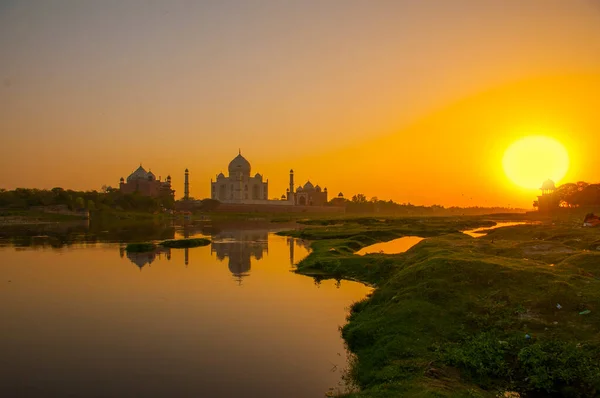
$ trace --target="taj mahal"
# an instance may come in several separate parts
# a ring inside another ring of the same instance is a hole
[[[302,186],[294,187],[294,171],[290,169],[289,180],[289,187],[279,200],[269,200],[269,180],[259,173],[251,176],[251,166],[248,160],[243,157],[240,150],[238,155],[228,164],[228,177],[221,172],[217,175],[215,181],[211,180],[211,198],[227,204],[264,204],[282,206],[324,206],[327,202],[327,188],[323,188],[308,181]]]

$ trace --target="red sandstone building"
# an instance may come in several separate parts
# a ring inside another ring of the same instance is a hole
[[[157,179],[155,175],[150,171],[147,172],[141,165],[136,170],[128,176],[126,182],[123,176],[120,180],[120,191],[123,193],[129,194],[137,192],[143,195],[152,197],[169,196],[174,197],[175,192],[171,187],[171,177],[168,175],[165,181],[161,181],[160,177]]]

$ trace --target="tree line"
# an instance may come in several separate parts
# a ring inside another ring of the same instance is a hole
[[[155,198],[142,195],[139,193],[125,194],[116,189],[105,188],[101,191],[81,191],[67,190],[57,187],[49,190],[21,188],[11,190],[0,189],[0,208],[16,210],[24,210],[40,206],[65,206],[70,210],[112,210],[139,211],[155,212],[164,209],[172,209],[175,201],[169,196]]]
[[[0,209],[24,210],[40,206],[65,206],[70,210],[107,210],[130,211],[153,212],[176,208],[174,199],[170,196],[160,197],[150,197],[137,193],[125,194],[116,189],[104,187],[99,191],[76,191],[57,187],[49,190],[20,188],[12,190],[0,189]],[[397,203],[391,200],[379,200],[376,196],[369,199],[362,193],[354,195],[351,199],[336,198],[330,201],[329,205],[344,205],[347,213],[362,214],[403,215],[472,215],[508,212],[515,210],[499,207],[446,207],[439,205],[425,206],[408,203]],[[219,202],[211,199],[205,199],[201,201],[190,200],[191,206],[182,206],[189,210],[212,211],[218,207]],[[561,187],[560,191],[567,190]]]
[[[566,183],[557,187],[554,194],[558,196],[559,202],[561,207],[570,207],[591,206],[600,205],[600,184],[594,184],[581,181],[574,183]],[[533,205],[537,205],[535,201]]]
[[[430,206],[416,205],[409,203],[398,203],[391,200],[381,200],[376,197],[372,197],[371,199],[367,199],[366,195],[360,193],[352,196],[350,200],[339,198],[332,199],[329,203],[332,204],[343,204],[346,209],[346,213],[363,214],[404,215],[475,215],[499,213],[514,212],[519,209],[512,209],[501,207],[481,207],[477,206],[469,207],[461,207],[455,206],[449,207],[445,207],[441,205],[434,205]]]

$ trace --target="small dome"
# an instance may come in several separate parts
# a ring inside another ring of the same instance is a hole
[[[303,189],[304,190],[314,190],[315,188],[311,182],[309,181],[308,181],[304,184]]]
[[[254,177],[258,179],[261,179],[262,181],[262,175],[258,173],[256,173]]]
[[[229,163],[228,170],[230,175],[237,172],[241,172],[245,175],[249,176],[251,168],[250,164],[240,153]]]
[[[222,172],[217,175],[217,179],[225,178],[225,176]]]
[[[554,190],[555,188],[555,184],[552,180],[548,179],[549,180],[544,181],[541,188],[543,190]]]
[[[124,182],[124,178],[122,176],[120,179],[121,182]]]
[[[186,173],[190,172],[189,171],[186,167],[185,172]]]
[[[342,197],[343,199],[344,196],[342,192],[339,192],[338,197]]]
[[[301,186],[298,186],[296,190],[296,192],[302,192],[302,190],[303,190]]]
[[[156,177],[150,170],[147,174],[147,178],[152,181],[153,181],[157,178]]]
[[[321,192],[321,188],[318,184],[317,186],[316,184],[315,189],[317,192]]]
[[[134,172],[127,177],[127,181],[129,181],[139,179],[146,179],[148,178],[148,174],[144,168],[140,165]]]
[[[171,176],[169,174],[167,177],[167,180],[171,180]]]
[[[327,192],[327,187],[325,187],[324,190],[324,192]]]
[[[283,200],[285,200],[286,199],[286,195],[282,195],[281,198]]]

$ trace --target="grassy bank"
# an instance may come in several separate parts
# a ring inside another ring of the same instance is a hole
[[[348,373],[361,390],[347,395],[353,397],[495,397],[511,390],[528,397],[566,396],[573,397],[592,397],[600,393],[600,229],[582,228],[579,218],[542,224],[511,227],[492,231],[485,237],[474,239],[456,231],[490,224],[485,218],[409,219],[374,221],[357,220],[294,231],[289,234],[314,240],[311,254],[297,266],[299,273],[323,277],[348,278],[369,283],[377,287],[371,296],[353,305],[342,335],[356,358]],[[375,254],[357,257],[353,252],[376,241],[389,240],[402,235],[417,235],[429,237],[405,253],[393,255]]]
[[[0,225],[23,225],[38,224],[77,221],[85,218],[81,216],[63,214],[49,213],[40,211],[26,210],[0,210]]]

